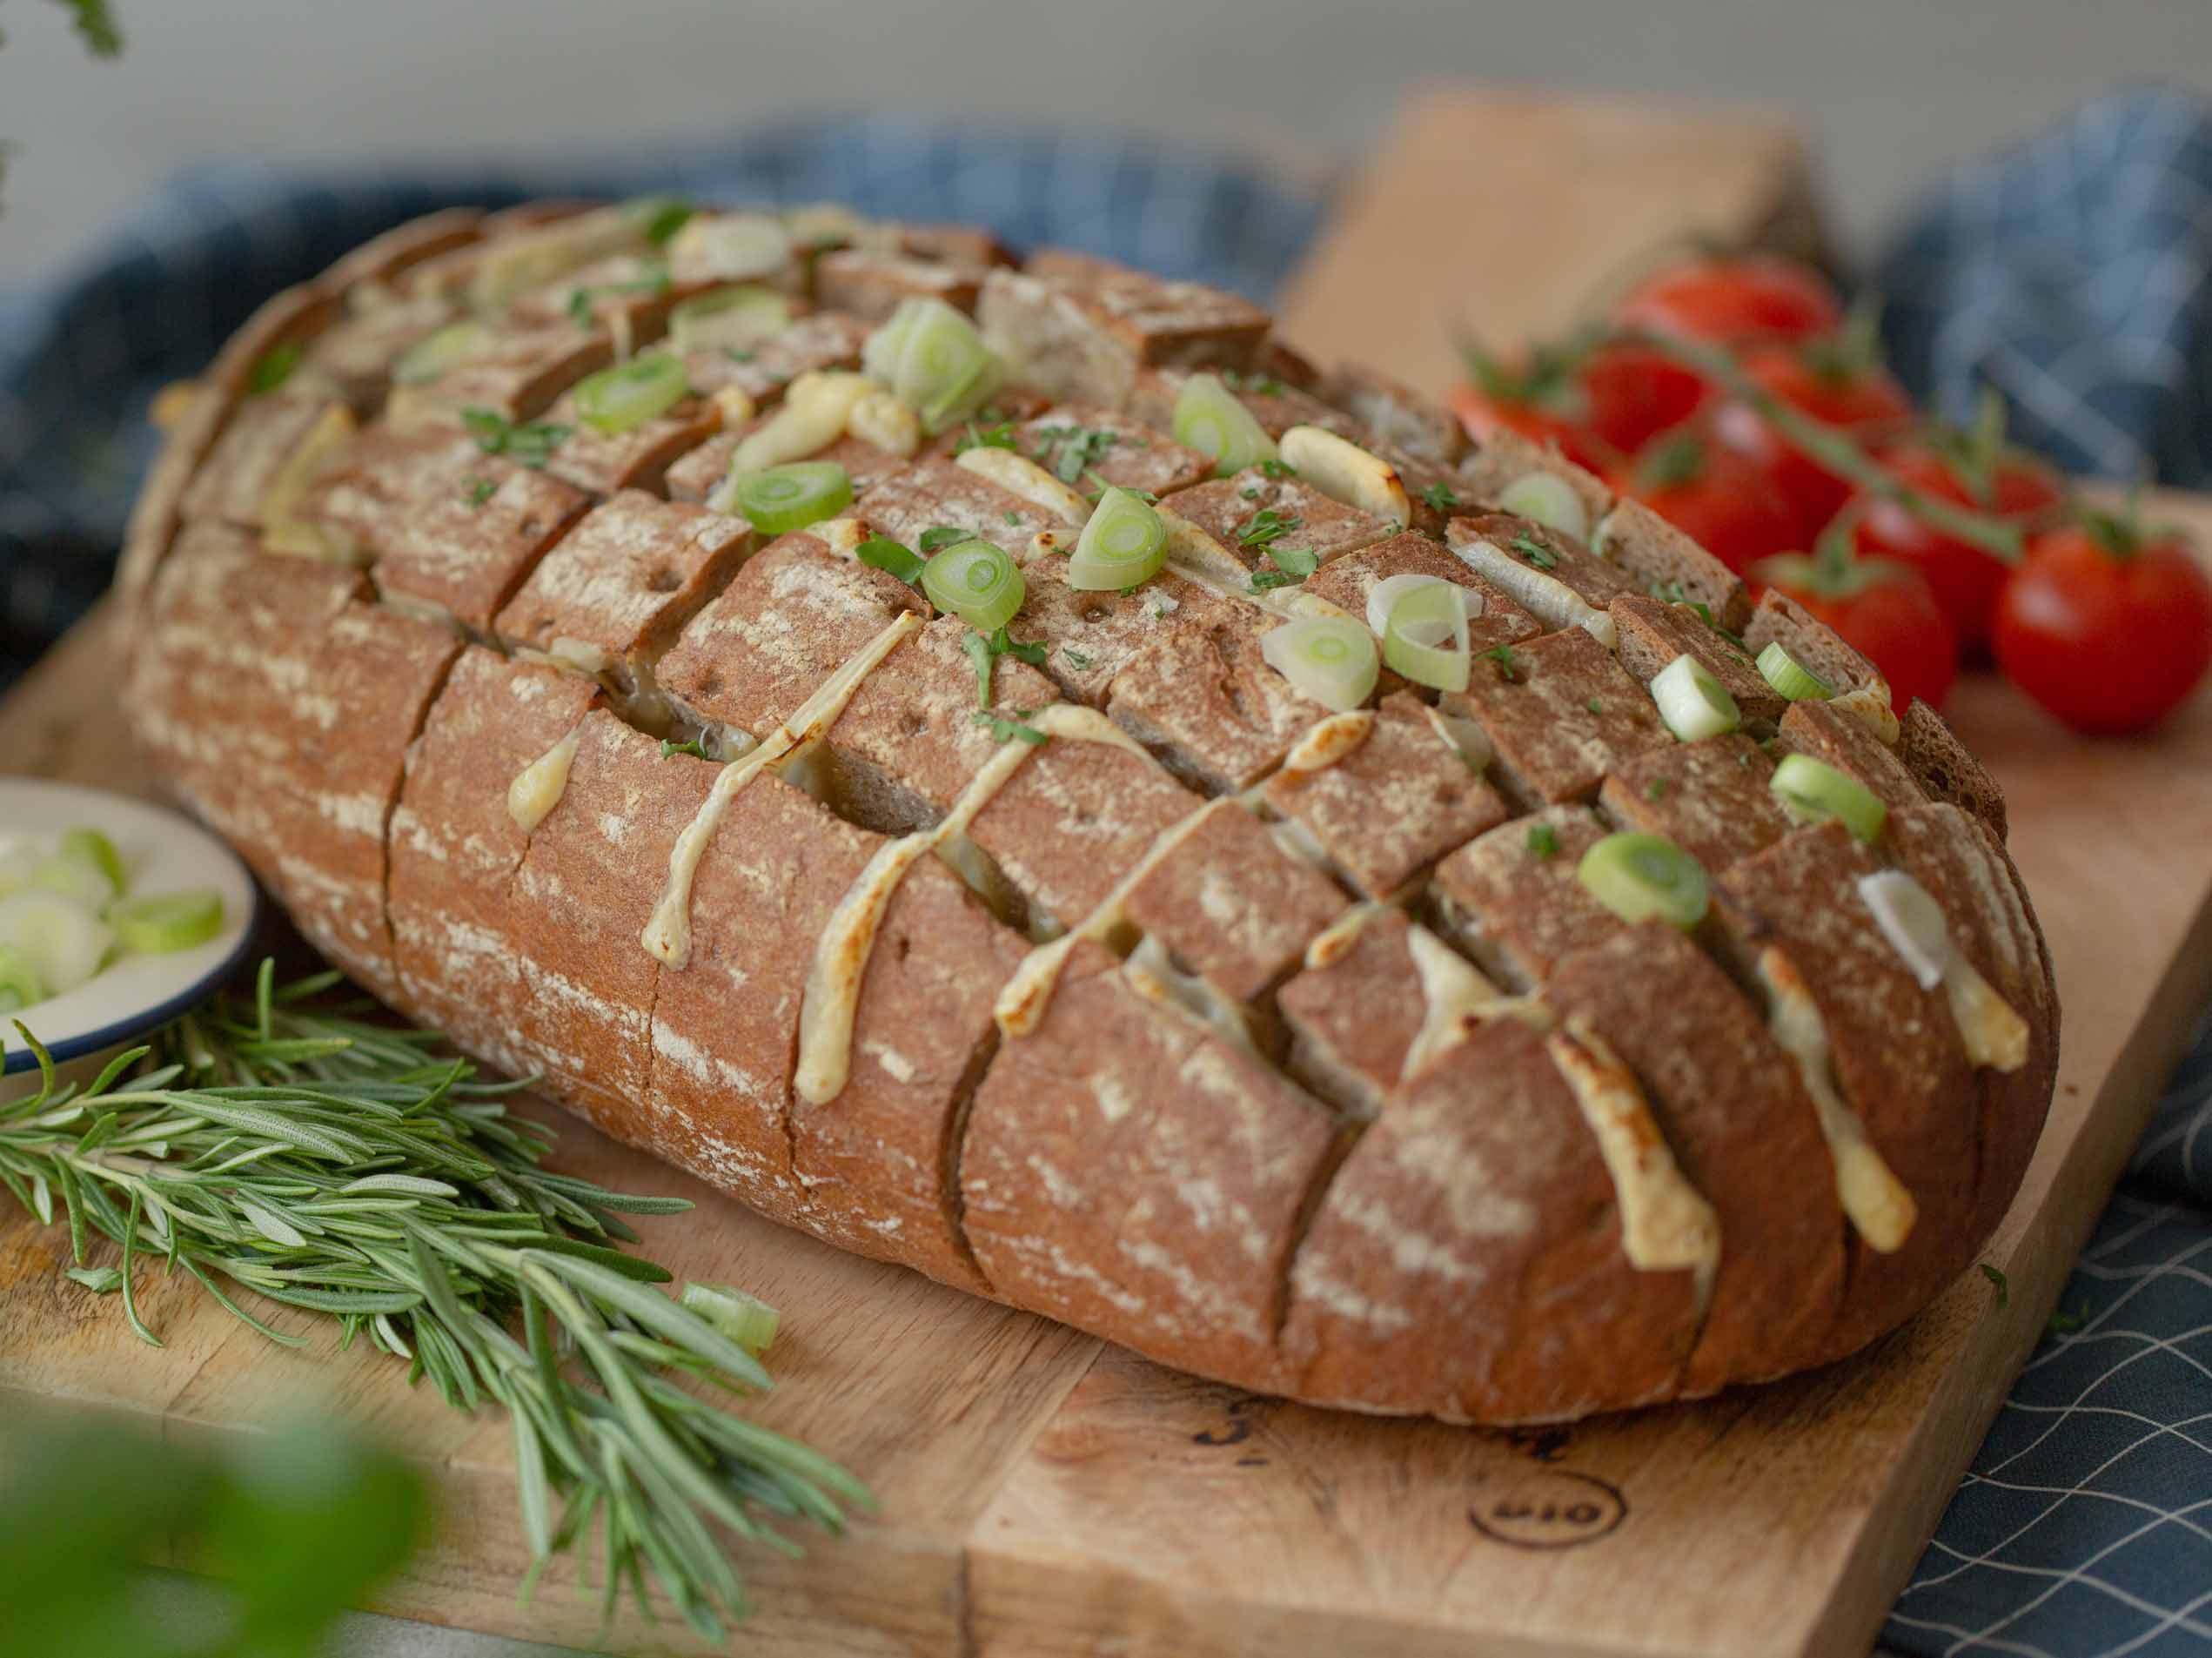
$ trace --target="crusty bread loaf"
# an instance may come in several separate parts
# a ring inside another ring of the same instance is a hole
[[[127,701],[140,742],[174,789],[235,842],[312,940],[392,1005],[781,1221],[1228,1381],[1334,1406],[1492,1422],[1552,1420],[1707,1393],[1842,1355],[1911,1316],[1970,1262],[2021,1179],[2053,1089],[2058,1017],[2047,954],[2002,841],[2001,797],[1928,709],[1894,718],[1879,673],[1811,616],[1771,594],[1756,611],[1725,567],[1551,451],[1509,438],[1471,453],[1449,416],[1374,375],[1312,370],[1244,300],[1068,252],[1016,263],[988,236],[836,214],[699,213],[664,246],[667,212],[566,203],[402,225],[262,310],[209,370],[138,505],[123,575],[136,627]],[[913,294],[969,309],[1009,371],[992,406],[937,433],[878,393],[807,440],[852,477],[858,500],[836,519],[773,539],[714,502],[733,459],[789,430],[794,379],[855,370],[872,327]],[[1262,641],[1295,614],[1365,614],[1378,582],[1441,576],[1477,601],[1468,688],[1440,696],[1386,671],[1366,708],[1331,714],[1270,666]],[[625,432],[579,422],[578,381],[663,338],[674,305],[739,281],[784,309],[747,347],[683,346],[688,393]],[[929,553],[942,527],[1001,543],[1023,565],[1028,594],[1001,654],[855,549],[871,534]],[[1694,934],[1624,920],[1576,878],[1579,854],[1618,829],[1664,835],[1706,868],[1714,903]],[[1105,484],[1158,496],[1170,566],[1127,593],[1076,589],[1062,556]],[[1335,460],[1223,477],[1170,434],[1176,396],[1195,372],[1216,371],[1284,452]],[[1874,843],[1785,811],[1768,779],[1794,753],[1845,772],[1889,809]],[[1892,943],[1860,883],[1901,870],[1941,906],[1959,964],[1937,983]],[[1735,693],[1741,730],[1678,742],[1647,687],[1686,654]],[[1785,703],[1746,654],[1773,639],[1833,685],[1835,700]],[[1586,538],[1503,510],[1531,472],[1564,483]]]

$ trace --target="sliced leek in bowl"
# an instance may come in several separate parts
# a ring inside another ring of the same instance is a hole
[[[117,1047],[206,997],[233,970],[249,946],[258,910],[258,894],[246,868],[222,842],[173,812],[128,796],[31,779],[0,778],[0,1067],[10,1073],[36,1067],[36,1058],[14,1026],[18,1020],[61,1062]]]

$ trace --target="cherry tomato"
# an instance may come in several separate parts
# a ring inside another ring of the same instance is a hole
[[[1923,577],[1910,567],[1885,561],[1854,559],[1846,550],[1826,547],[1813,558],[1791,557],[1768,560],[1757,570],[1759,577],[1797,601],[1876,665],[1892,688],[1894,709],[1901,715],[1916,695],[1939,709],[1957,676],[1959,652],[1952,628]]]
[[[2008,580],[1998,601],[1993,636],[1998,661],[2007,676],[2048,711],[2075,729],[2092,734],[2129,732],[2152,725],[2174,708],[2198,684],[2212,658],[2212,584],[2178,535],[2142,527],[2130,518],[2084,513],[2079,520],[2032,539],[2024,561]]]
[[[1932,527],[1893,499],[1878,495],[1865,498],[1855,540],[1861,553],[1911,564],[1925,576],[1965,648],[1986,644],[2008,567],[1983,549]],[[2061,486],[2050,468],[2015,453],[2001,453],[1991,464],[1977,467],[1927,440],[1914,440],[1889,447],[1880,457],[1886,469],[1909,486],[1936,500],[2017,521],[2035,519],[2056,508],[2062,498]]]
[[[1619,455],[1634,455],[1660,433],[1678,427],[1696,415],[1713,389],[1704,377],[1648,347],[1616,343],[1594,348],[1582,363],[1577,381],[1583,398],[1585,426]]]
[[[1537,399],[1499,395],[1469,384],[1455,387],[1450,399],[1465,430],[1479,444],[1501,429],[1511,430],[1538,442],[1555,441],[1568,459],[1588,469],[1601,470],[1612,462],[1612,451],[1570,414]]]
[[[1666,271],[1640,285],[1616,308],[1615,319],[1624,326],[1699,339],[1734,342],[1754,339],[1806,340],[1835,332],[1843,319],[1834,290],[1817,272],[1799,263],[1769,255],[1699,259]]]
[[[1788,504],[1765,473],[1693,427],[1662,437],[1627,467],[1616,467],[1608,477],[1616,490],[1639,500],[1687,534],[1740,574],[1757,562],[1800,544]]]
[[[1914,412],[1908,393],[1868,352],[1857,352],[1836,341],[1806,348],[1772,346],[1753,349],[1742,359],[1746,374],[1777,400],[1864,445],[1909,422]],[[1731,400],[1715,414],[1715,432],[1720,441],[1765,471],[1793,505],[1800,544],[1809,544],[1848,500],[1853,486],[1800,450],[1753,407]]]

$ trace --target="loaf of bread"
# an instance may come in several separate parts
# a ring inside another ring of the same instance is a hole
[[[720,211],[658,203],[446,211],[394,230],[261,308],[196,384],[136,512],[121,579],[133,624],[126,707],[158,773],[246,856],[307,937],[393,1008],[781,1222],[1225,1381],[1325,1405],[1484,1422],[1546,1421],[1699,1394],[1836,1359],[1907,1319],[1970,1264],[2021,1182],[2052,1092],[2059,1016],[2046,950],[2004,843],[1998,789],[1927,708],[1898,716],[1873,667],[1786,599],[1753,603],[1727,567],[1548,448],[1505,438],[1475,453],[1449,415],[1374,375],[1316,371],[1243,299],[1066,252],[1016,260],[987,234],[807,211]],[[1370,619],[1379,584],[1405,575],[1455,584],[1469,623],[1467,687],[1439,692],[1385,668],[1362,706],[1326,707],[1275,667],[1264,641],[1297,618]],[[1590,847],[1626,831],[1664,837],[1702,870],[1711,900],[1689,916],[1637,918],[1579,873]],[[1076,586],[1069,552],[1108,487],[1156,500],[1167,563],[1128,589]],[[916,561],[970,538],[1003,548],[1024,577],[1021,609],[995,640],[931,605]],[[779,535],[738,514],[730,478],[809,458],[841,467],[851,503]],[[918,398],[885,332],[941,305],[973,319],[982,375]],[[1679,741],[1650,687],[1686,656],[1733,696],[1733,729]],[[1203,373],[1271,456],[1228,475],[1176,413]],[[1871,831],[1770,786],[1787,759],[1807,755],[1881,806]],[[1752,658],[1774,643],[1829,693],[1788,700]],[[600,370],[629,364],[648,403],[610,420]]]

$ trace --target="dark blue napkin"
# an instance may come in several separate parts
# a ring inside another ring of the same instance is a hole
[[[203,168],[183,176],[50,285],[0,301],[0,688],[18,675],[104,588],[135,483],[153,447],[143,412],[161,383],[195,373],[262,295],[308,275],[385,225],[453,200],[497,205],[540,193],[680,191],[729,201],[844,200],[874,215],[986,223],[1016,246],[1061,243],[1268,299],[1318,226],[1320,196],[1207,158],[1113,137],[943,120],[864,117],[767,127],[605,166],[313,176],[256,164]],[[2212,1030],[2207,1030],[2075,1273],[2054,1325],[2004,1409],[1885,1634],[1886,1644],[1909,1654],[2158,1655],[2205,1651],[2212,1641]],[[2176,484],[2212,477],[2212,107],[2177,94],[2144,91],[2101,99],[2014,153],[1958,173],[1880,266],[1893,348],[1907,384],[1962,415],[1985,378],[2008,393],[2018,435],[2074,469],[2129,477],[2148,460]]]

